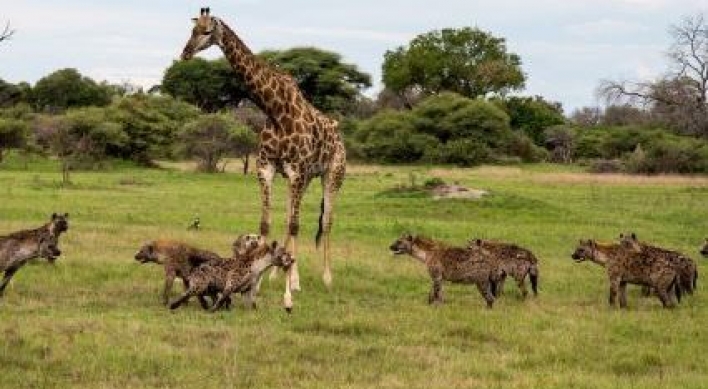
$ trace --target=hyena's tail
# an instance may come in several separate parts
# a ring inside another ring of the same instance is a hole
[[[672,282],[672,284],[677,301],[679,304],[681,301],[682,293],[682,289],[680,279],[681,278],[677,275]],[[668,288],[671,289],[671,286]]]
[[[538,293],[538,287],[539,275],[538,264],[534,264],[530,267],[529,272],[529,276],[531,284],[531,287],[535,297]]]
[[[319,248],[322,235],[323,235],[323,220],[324,214],[325,202],[324,195],[321,201],[320,208],[320,212],[318,224],[318,228],[315,239],[316,245]]]

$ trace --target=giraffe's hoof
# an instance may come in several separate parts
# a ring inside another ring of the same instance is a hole
[[[285,307],[285,311],[289,314],[293,314],[292,313],[293,308],[291,307]]]

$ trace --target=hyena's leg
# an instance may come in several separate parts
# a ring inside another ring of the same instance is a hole
[[[492,289],[495,287],[493,283],[488,280],[484,281],[478,282],[477,281],[476,286],[480,294],[482,295],[486,302],[487,308],[491,309],[495,300]]]
[[[515,278],[517,285],[521,293],[523,299],[526,299],[528,292],[525,281],[526,274],[519,274],[521,275],[516,275]]]
[[[627,287],[627,283],[623,281],[622,280],[619,284],[619,300],[620,308],[622,308],[626,309],[627,307],[627,297],[626,293]]]
[[[198,294],[198,292],[193,287],[189,287],[191,288],[186,291],[178,298],[169,305],[169,308],[172,310],[176,309],[183,304],[189,300],[189,298],[193,296]]]
[[[11,279],[18,269],[19,268],[13,267],[6,270],[3,278],[1,282],[0,283],[0,296],[2,296],[7,285]]]
[[[616,297],[618,292],[619,284],[619,280],[611,280],[610,282],[609,303],[610,306],[614,307],[616,303]]]
[[[442,277],[442,273],[435,270],[430,272],[432,283],[431,290],[429,296],[429,304],[442,304],[443,302]]]
[[[169,297],[176,277],[176,273],[172,270],[165,269],[165,280],[162,297],[163,305],[167,305],[169,302]],[[185,279],[185,286],[188,285]],[[184,289],[188,290],[188,286]]]

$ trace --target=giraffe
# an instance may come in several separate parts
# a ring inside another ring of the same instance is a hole
[[[184,48],[181,59],[188,60],[197,53],[214,45],[219,47],[233,68],[242,78],[250,94],[250,98],[266,115],[268,119],[259,136],[259,144],[257,156],[257,169],[262,201],[260,229],[261,235],[269,236],[271,221],[272,185],[275,174],[279,173],[287,180],[288,192],[286,219],[287,225],[285,246],[296,257],[301,200],[312,178],[320,177],[323,193],[320,206],[319,225],[315,240],[318,247],[322,244],[324,264],[323,281],[328,288],[332,282],[330,250],[330,234],[332,223],[334,202],[343,182],[346,168],[346,153],[338,128],[338,122],[322,113],[306,100],[294,79],[258,58],[226,23],[219,18],[211,15],[209,8],[201,8],[199,17],[193,19],[194,25],[191,36]],[[290,313],[293,306],[291,290],[300,290],[298,269],[297,262],[287,271],[285,279],[284,307]]]

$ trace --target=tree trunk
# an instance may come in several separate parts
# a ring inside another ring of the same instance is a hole
[[[62,181],[63,185],[67,185],[70,184],[70,166],[68,161],[64,160],[62,160]]]
[[[248,174],[249,166],[249,156],[247,153],[243,158],[242,156],[243,166],[243,174],[246,175]]]

